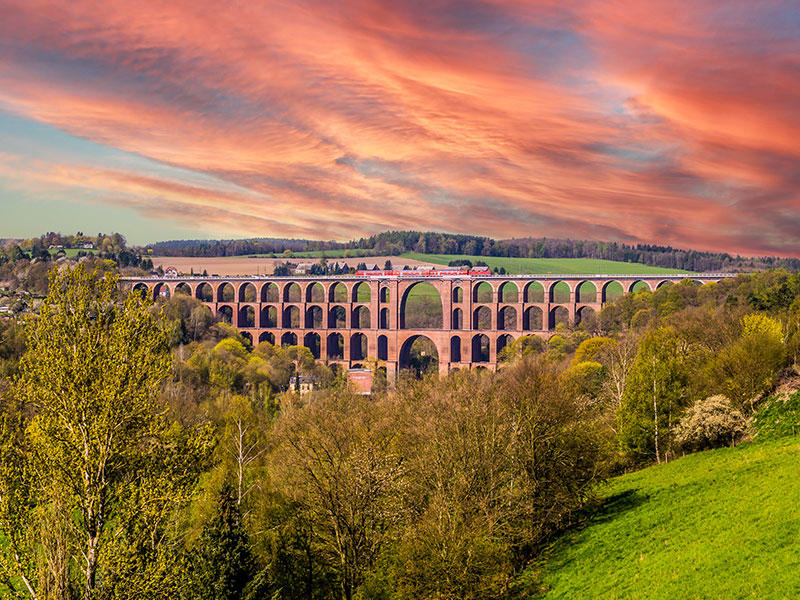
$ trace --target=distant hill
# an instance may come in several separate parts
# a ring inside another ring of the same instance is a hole
[[[575,259],[585,258],[642,264],[665,269],[698,272],[743,272],[772,268],[782,268],[795,272],[800,271],[800,259],[773,257],[744,257],[723,253],[703,252],[649,244],[628,245],[616,242],[539,238],[520,238],[500,240],[484,237],[434,232],[404,231],[389,231],[380,234],[346,242],[269,238],[257,238],[241,240],[181,240],[161,242],[147,246],[154,254],[161,256],[214,257],[266,254],[280,254],[287,250],[298,252],[332,251],[350,249],[366,250],[380,256],[395,256],[410,252],[423,254],[518,258]]]

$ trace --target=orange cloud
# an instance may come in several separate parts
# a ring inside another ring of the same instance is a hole
[[[499,236],[539,235],[617,239],[740,252],[796,254],[798,143],[797,37],[766,28],[781,17],[745,3],[604,2],[576,3],[571,11],[551,1],[392,3],[381,1],[254,3],[220,7],[206,2],[53,2],[32,0],[9,4],[9,18],[0,23],[0,107],[90,140],[183,170],[201,173],[220,184],[187,184],[179,179],[103,168],[82,160],[81,186],[105,190],[105,197],[150,214],[239,234],[348,238],[391,228],[435,229]],[[76,186],[67,173],[49,169],[52,185]]]

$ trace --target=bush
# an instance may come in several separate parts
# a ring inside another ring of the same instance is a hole
[[[732,400],[734,405],[749,413],[753,410],[756,400],[773,387],[778,373],[785,359],[780,322],[758,313],[743,316],[741,323],[742,331],[740,338],[719,352],[709,366],[710,377],[720,382],[720,388]]]
[[[728,398],[722,395],[715,395],[699,401],[689,408],[677,427],[676,442],[686,450],[695,451],[721,447],[729,444],[733,445],[746,434],[746,421],[742,413],[732,407],[731,402]]]
[[[794,435],[800,432],[800,391],[791,395],[787,394],[773,397],[757,410],[753,417],[752,425],[754,430],[754,436],[758,441]]]
[[[463,266],[471,268],[473,267],[473,262],[468,259],[458,259],[447,262],[449,267],[459,267]]]

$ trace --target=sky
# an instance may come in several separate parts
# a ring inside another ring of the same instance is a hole
[[[0,237],[29,237],[49,231],[94,233],[120,231],[134,244],[167,239],[274,237],[347,240],[391,229],[435,230],[500,238],[538,236],[644,243],[745,254],[800,256],[800,0],[559,0],[287,0],[283,1],[135,0],[0,0]]]

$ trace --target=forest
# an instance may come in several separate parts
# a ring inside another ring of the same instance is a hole
[[[342,372],[315,362],[305,347],[253,346],[232,327],[216,321],[207,306],[181,293],[154,303],[120,291],[113,261],[94,259],[47,269],[46,297],[36,309],[0,321],[0,593],[8,597],[46,599],[143,598],[285,599],[526,598],[536,585],[518,576],[555,537],[593,508],[602,482],[613,475],[709,448],[738,444],[748,439],[751,420],[775,386],[796,377],[800,337],[800,276],[776,269],[700,286],[686,282],[623,296],[574,329],[562,324],[551,339],[525,335],[503,351],[500,371],[459,371],[440,378],[435,372],[401,378],[396,387],[358,396]],[[292,376],[314,377],[320,389],[302,396],[292,389]],[[366,361],[378,371],[381,361]]]

